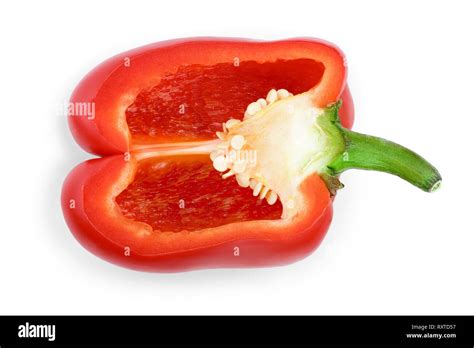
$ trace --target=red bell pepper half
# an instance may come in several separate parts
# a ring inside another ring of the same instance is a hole
[[[67,224],[79,242],[93,253],[113,263],[137,270],[168,272],[221,267],[251,267],[281,265],[299,260],[313,251],[323,239],[332,218],[332,198],[341,185],[338,174],[350,168],[376,170],[394,174],[427,191],[434,191],[442,181],[438,171],[420,156],[392,142],[350,131],[353,120],[353,104],[346,82],[346,62],[341,50],[326,42],[307,38],[270,42],[205,38],[176,40],[153,44],[118,55],[99,65],[82,80],[73,93],[70,101],[69,124],[76,141],[86,150],[102,157],[79,164],[66,178],[62,193],[62,207]]]

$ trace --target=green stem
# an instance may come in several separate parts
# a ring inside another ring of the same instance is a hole
[[[423,190],[427,192],[433,192],[440,186],[441,180],[441,176],[435,167],[419,155],[408,149],[400,145],[384,139],[355,132],[345,129],[339,123],[335,124],[343,136],[345,144],[345,151],[335,157],[327,167],[330,175],[337,175],[348,169],[357,169],[372,170],[384,172],[398,176]]]

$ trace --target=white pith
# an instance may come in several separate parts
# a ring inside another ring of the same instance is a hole
[[[223,132],[216,132],[219,140],[210,156],[215,169],[223,173],[222,177],[226,179],[234,176],[240,186],[250,188],[257,199],[266,199],[269,204],[274,204],[279,198],[283,206],[283,218],[292,216],[297,213],[298,199],[296,194],[298,186],[307,176],[317,172],[327,164],[328,137],[318,124],[317,119],[325,111],[314,106],[309,93],[304,93],[293,96],[288,90],[269,90],[266,99],[261,98],[248,105],[243,121],[232,119],[223,124]]]

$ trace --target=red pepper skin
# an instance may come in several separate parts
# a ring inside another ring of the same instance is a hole
[[[123,53],[108,60],[97,67],[82,80],[71,97],[71,103],[86,102],[95,102],[95,117],[92,121],[82,117],[69,117],[70,128],[77,142],[87,151],[106,157],[83,162],[73,169],[64,182],[61,199],[65,220],[76,239],[92,253],[110,262],[130,269],[153,272],[175,272],[207,268],[276,266],[291,263],[303,258],[315,250],[324,237],[332,218],[332,200],[324,182],[316,175],[306,178],[300,188],[306,209],[288,224],[251,221],[221,226],[205,232],[200,231],[183,236],[180,232],[167,241],[158,233],[151,233],[142,223],[124,219],[114,201],[114,196],[132,180],[137,165],[127,128],[120,126],[119,115],[128,101],[121,99],[125,91],[135,91],[157,83],[149,79],[154,60],[168,57],[169,61],[164,63],[164,70],[170,64],[180,64],[179,57],[186,61],[196,56],[196,47],[208,46],[223,55],[228,48],[233,52],[239,48],[242,57],[270,59],[302,51],[309,55],[333,65],[332,80],[322,81],[324,88],[314,92],[321,106],[343,99],[343,105],[340,112],[341,121],[346,128],[353,125],[353,107],[351,95],[345,82],[346,74],[345,61],[341,52],[331,44],[313,39],[296,39],[274,42],[210,39],[176,40],[154,44]],[[195,63],[211,64],[220,61],[210,53],[202,57],[195,57]],[[125,58],[130,58],[132,70],[125,73],[123,63]],[[130,151],[132,155],[130,161],[124,161],[123,153]],[[254,53],[256,45],[263,45],[258,54]]]
[[[352,128],[354,113],[351,95],[346,83],[346,72],[344,55],[336,46],[321,40],[305,38],[269,42],[238,39],[194,38],[192,39],[180,39],[155,43],[116,55],[99,65],[83,78],[74,91],[70,99],[70,104],[95,103],[95,116],[93,120],[83,117],[69,117],[69,126],[76,141],[82,148],[91,153],[102,156],[122,153],[132,150],[130,142],[131,137],[123,119],[118,116],[124,114],[124,109],[131,102],[138,91],[151,87],[158,82],[149,76],[160,76],[163,72],[181,64],[197,64],[210,65],[222,62],[232,62],[237,52],[242,61],[248,59],[262,62],[280,58],[295,58],[297,54],[322,61],[326,66],[327,71],[319,85],[320,106],[324,107],[329,103],[342,99],[343,105],[339,112],[341,122],[345,128]]]

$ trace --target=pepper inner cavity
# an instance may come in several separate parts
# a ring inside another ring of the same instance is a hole
[[[117,196],[116,201],[123,215],[127,218],[149,224],[155,231],[167,231],[175,232],[200,230],[219,226],[231,223],[255,220],[273,220],[280,219],[282,212],[282,206],[278,202],[271,206],[259,200],[255,200],[250,191],[242,187],[234,180],[228,180],[224,182],[207,155],[196,155],[194,156],[180,156],[161,158],[150,158],[139,161],[134,181],[122,192]]]
[[[223,63],[207,66],[194,64],[179,67],[175,72],[164,75],[156,86],[140,92],[132,103],[126,110],[126,119],[134,144],[148,144],[160,141],[187,141],[208,140],[215,137],[215,132],[220,130],[222,123],[227,121],[230,116],[242,118],[248,105],[266,94],[269,90],[285,88],[297,94],[307,91],[319,83],[324,72],[323,64],[312,59],[300,58],[291,60],[277,60],[272,62],[258,63],[254,61],[242,61],[236,66],[233,62]]]

